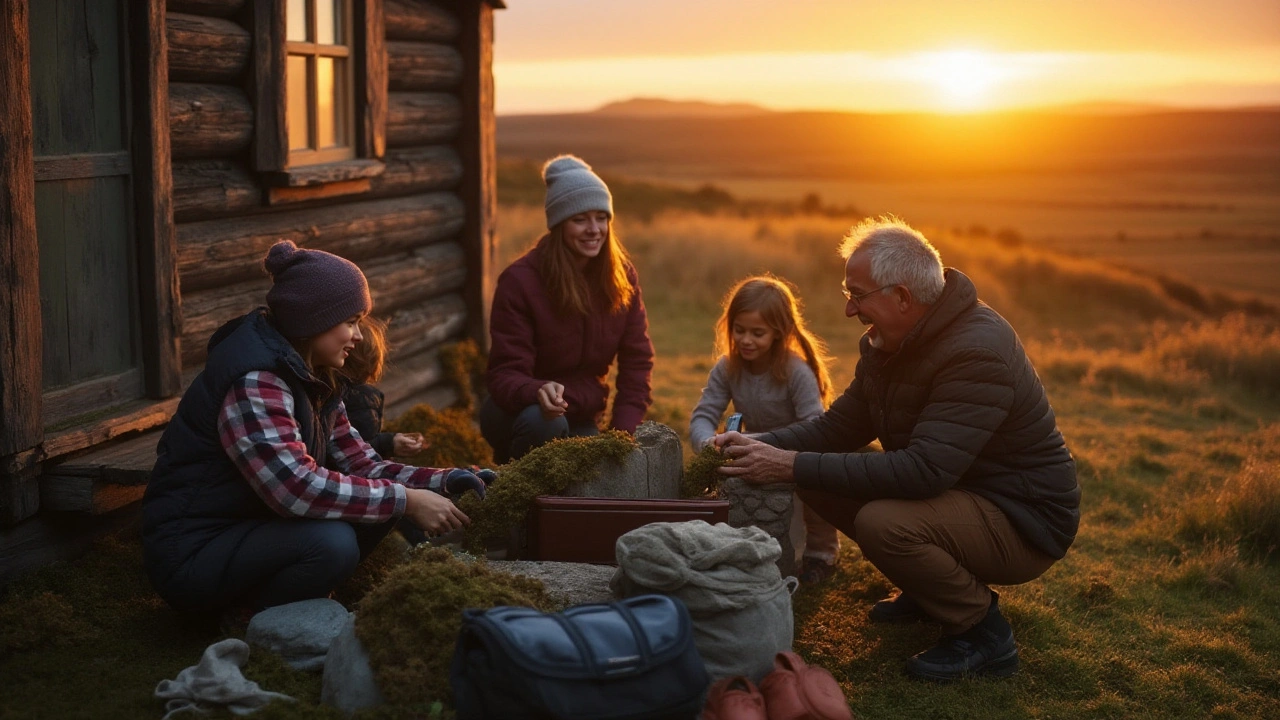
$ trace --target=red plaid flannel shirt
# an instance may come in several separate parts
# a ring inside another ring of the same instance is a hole
[[[258,496],[279,515],[375,523],[403,515],[407,497],[405,487],[425,487],[435,469],[413,467],[381,459],[350,425],[344,407],[340,408],[326,451],[342,473],[318,466],[307,450],[294,415],[295,399],[284,380],[270,371],[252,371],[236,381],[225,396],[218,420],[218,431],[223,448]]]

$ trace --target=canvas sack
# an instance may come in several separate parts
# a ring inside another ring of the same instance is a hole
[[[782,552],[777,540],[757,527],[734,528],[725,523],[711,524],[699,520],[676,523],[652,523],[622,535],[615,546],[619,568],[610,584],[616,594],[624,597],[644,593],[662,593],[681,599],[688,608],[693,621],[694,639],[712,680],[741,674],[757,682],[772,670],[776,653],[791,650],[793,635],[791,595],[797,585],[794,578],[783,579],[775,563]]]

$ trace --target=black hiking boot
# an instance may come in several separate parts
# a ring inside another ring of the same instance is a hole
[[[877,602],[869,612],[869,620],[874,623],[903,623],[920,621],[929,619],[929,617],[910,595],[902,592],[895,597],[883,599]]]
[[[914,678],[936,682],[949,682],[965,678],[982,676],[1009,677],[1015,674],[1019,663],[1017,649],[1011,627],[999,611],[997,594],[992,591],[992,602],[985,618],[973,627],[960,634],[945,636],[933,647],[911,658],[905,668],[907,674]]]

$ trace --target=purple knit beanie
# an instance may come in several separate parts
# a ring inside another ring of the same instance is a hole
[[[327,252],[299,248],[289,239],[272,245],[264,261],[264,266],[273,279],[273,284],[266,296],[267,303],[280,331],[288,338],[303,338],[321,334],[352,316],[366,314],[372,309],[372,302],[366,279],[360,269],[351,261]]]

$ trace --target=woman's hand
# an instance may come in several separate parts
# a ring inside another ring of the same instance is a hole
[[[724,466],[718,468],[718,472],[724,475],[741,478],[748,483],[756,485],[794,482],[794,472],[795,452],[782,450],[734,431],[716,435],[712,442],[729,458]]]
[[[550,420],[565,414],[568,408],[568,404],[563,397],[564,388],[562,384],[552,381],[546,383],[538,389],[537,398],[544,418]]]
[[[424,450],[428,446],[425,442],[424,436],[420,433],[396,433],[393,438],[393,454],[396,456],[407,456],[416,454]]]
[[[471,520],[451,500],[430,490],[410,488],[406,488],[407,499],[405,516],[421,529],[429,535],[439,535],[469,525]]]

